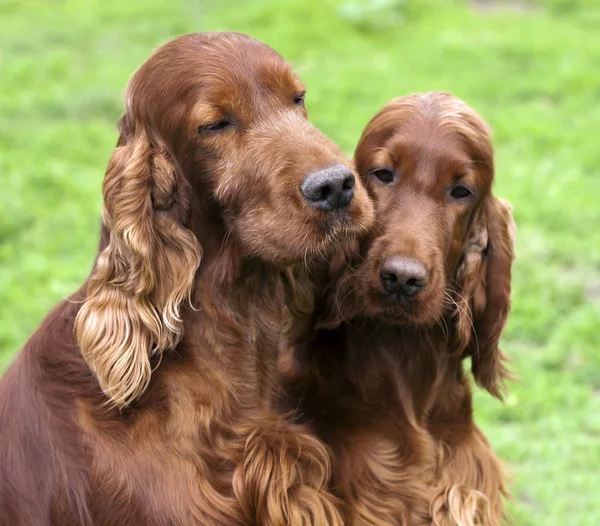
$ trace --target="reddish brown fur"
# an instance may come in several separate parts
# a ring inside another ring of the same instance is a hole
[[[373,214],[364,188],[357,182],[354,201],[344,210],[330,214],[308,207],[298,188],[307,171],[347,161],[337,147],[307,122],[303,105],[293,101],[304,88],[277,52],[247,36],[227,33],[182,36],[164,45],[134,73],[126,93],[126,110],[119,124],[120,137],[105,176],[103,222],[95,268],[81,289],[49,313],[21,351],[0,382],[0,524],[8,526],[130,525],[339,524],[338,501],[325,490],[329,477],[328,451],[306,428],[289,422],[274,411],[272,401],[277,389],[276,364],[284,290],[280,272],[287,265],[326,252],[367,227]],[[226,117],[235,124],[217,132],[199,132],[199,127]]]
[[[294,320],[287,329],[292,352],[282,352],[280,365],[287,379],[288,406],[295,407],[333,451],[333,491],[343,499],[348,524],[373,524],[499,525],[502,521],[505,486],[501,465],[473,419],[470,385],[461,362],[470,355],[475,381],[499,398],[507,372],[497,343],[508,312],[513,229],[509,206],[492,195],[493,155],[487,127],[475,111],[447,93],[427,93],[392,100],[373,118],[364,131],[355,154],[356,166],[376,206],[376,223],[373,232],[344,257],[340,257],[320,275],[322,291],[298,272],[295,277],[296,292],[289,301]],[[391,254],[420,259],[430,273],[427,285],[405,305],[390,300],[380,280],[380,263]],[[452,199],[449,193],[457,182],[468,186],[474,195],[464,199]],[[378,181],[373,170],[384,167],[396,173],[392,183]]]

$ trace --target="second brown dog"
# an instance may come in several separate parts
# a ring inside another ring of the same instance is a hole
[[[449,94],[435,92],[394,99],[369,122],[356,149],[356,166],[376,207],[376,228],[360,244],[322,271],[322,291],[297,276],[295,294],[290,309],[297,320],[304,314],[306,323],[290,327],[291,351],[282,355],[281,366],[287,381],[287,403],[312,425],[321,439],[333,449],[333,491],[344,500],[347,523],[359,525],[500,525],[504,513],[502,499],[506,489],[501,464],[473,419],[470,383],[463,369],[463,359],[470,356],[474,381],[500,399],[504,380],[509,376],[498,343],[508,313],[514,228],[508,204],[492,195],[493,153],[487,126],[472,108]]]

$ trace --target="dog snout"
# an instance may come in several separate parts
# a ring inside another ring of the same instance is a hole
[[[346,166],[342,164],[338,164],[333,166],[317,170],[307,174],[301,184],[300,189],[305,200],[312,206],[327,211],[333,211],[341,209],[349,205],[354,195],[355,177],[352,171]]]
[[[427,283],[428,277],[428,273],[427,269],[423,263],[417,259],[398,255],[393,255],[385,259],[382,263],[380,269],[380,276],[384,288],[389,294],[398,298],[405,297],[412,297],[419,293]]]

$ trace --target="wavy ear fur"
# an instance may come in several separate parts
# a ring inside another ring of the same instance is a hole
[[[506,366],[506,356],[498,347],[500,336],[506,322],[510,306],[511,276],[511,267],[514,256],[514,246],[515,225],[511,214],[512,206],[506,201],[490,196],[484,202],[471,227],[462,260],[456,274],[456,281],[459,294],[457,298],[456,322],[459,351],[466,355],[470,355],[472,360],[472,370],[476,383],[490,392],[494,396],[502,400],[505,390],[504,381],[512,377]]]
[[[111,404],[121,408],[139,397],[147,387],[151,374],[151,357],[159,358],[163,351],[175,347],[182,335],[181,305],[191,294],[194,276],[201,260],[201,251],[197,237],[183,225],[188,212],[191,190],[163,145],[151,140],[146,130],[138,125],[132,130],[128,124],[133,120],[123,117],[120,122],[121,136],[110,160],[103,184],[104,205],[102,214],[103,228],[109,232],[109,243],[101,250],[88,282],[87,297],[77,316],[75,328],[81,352]]]

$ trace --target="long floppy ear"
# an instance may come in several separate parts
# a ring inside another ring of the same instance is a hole
[[[108,233],[108,243],[102,247],[88,282],[87,297],[78,314],[75,325],[77,339],[83,356],[110,402],[117,407],[124,407],[142,394],[149,383],[152,367],[151,358],[159,358],[163,351],[175,347],[182,335],[181,305],[190,297],[195,273],[200,262],[201,252],[197,237],[183,225],[189,211],[191,190],[163,145],[151,140],[143,126],[132,127],[130,118],[124,116],[119,123],[121,135],[109,163],[103,185],[104,204],[102,214],[103,230]]]
[[[504,381],[513,378],[506,366],[506,357],[499,347],[499,340],[508,316],[510,305],[511,277],[511,267],[514,256],[514,247],[515,226],[511,213],[512,206],[506,201],[491,196],[486,198],[478,214],[474,219],[467,241],[462,261],[457,271],[456,280],[459,292],[455,314],[459,349],[465,355],[471,355],[472,370],[476,383],[490,392],[494,396],[502,400],[505,390]]]

